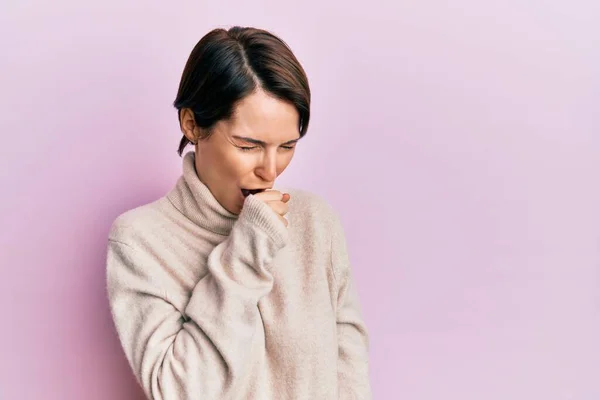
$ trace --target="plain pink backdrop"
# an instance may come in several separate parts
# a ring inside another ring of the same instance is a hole
[[[199,2],[129,1],[11,1],[0,5],[0,110],[1,322],[0,400],[143,399],[116,338],[106,300],[104,263],[107,231],[119,213],[163,195],[180,175],[181,162],[175,152],[180,136],[172,103],[184,63],[195,42],[211,28],[236,24],[264,27],[284,37],[307,69],[314,95],[312,126],[280,183],[313,190],[329,200],[342,215],[366,320],[371,332],[371,375],[375,399],[448,400],[591,400],[600,398],[600,173],[600,3],[594,0],[538,1],[415,0],[378,2],[310,1]]]

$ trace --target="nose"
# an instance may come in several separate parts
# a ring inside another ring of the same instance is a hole
[[[268,152],[265,152],[261,162],[256,170],[256,174],[263,180],[267,182],[274,182],[277,177],[277,158],[273,155]]]

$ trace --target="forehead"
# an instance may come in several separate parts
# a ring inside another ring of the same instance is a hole
[[[299,115],[293,104],[276,98],[262,91],[257,91],[241,100],[237,105],[229,122],[229,131],[230,135],[249,137],[269,143],[277,143],[284,142],[299,138]]]

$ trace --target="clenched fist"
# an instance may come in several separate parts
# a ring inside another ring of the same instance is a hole
[[[281,192],[277,190],[273,189],[268,189],[264,191],[253,195],[253,196],[267,204],[278,216],[279,218],[286,227],[288,226],[288,221],[284,217],[288,211],[288,207],[287,203],[291,198],[290,194]]]

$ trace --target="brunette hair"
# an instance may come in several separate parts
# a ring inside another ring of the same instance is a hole
[[[209,136],[212,126],[220,120],[227,120],[232,116],[235,105],[242,99],[256,90],[261,89],[281,100],[287,101],[294,105],[299,115],[299,126],[300,138],[306,134],[310,115],[310,89],[305,71],[287,44],[281,39],[268,31],[256,28],[235,26],[227,30],[220,28],[211,31],[200,39],[190,54],[184,69],[176,98],[173,104],[180,114],[182,109],[189,108],[193,113],[196,125],[206,133],[203,139]],[[183,135],[177,152],[181,156],[184,149],[190,141]]]

